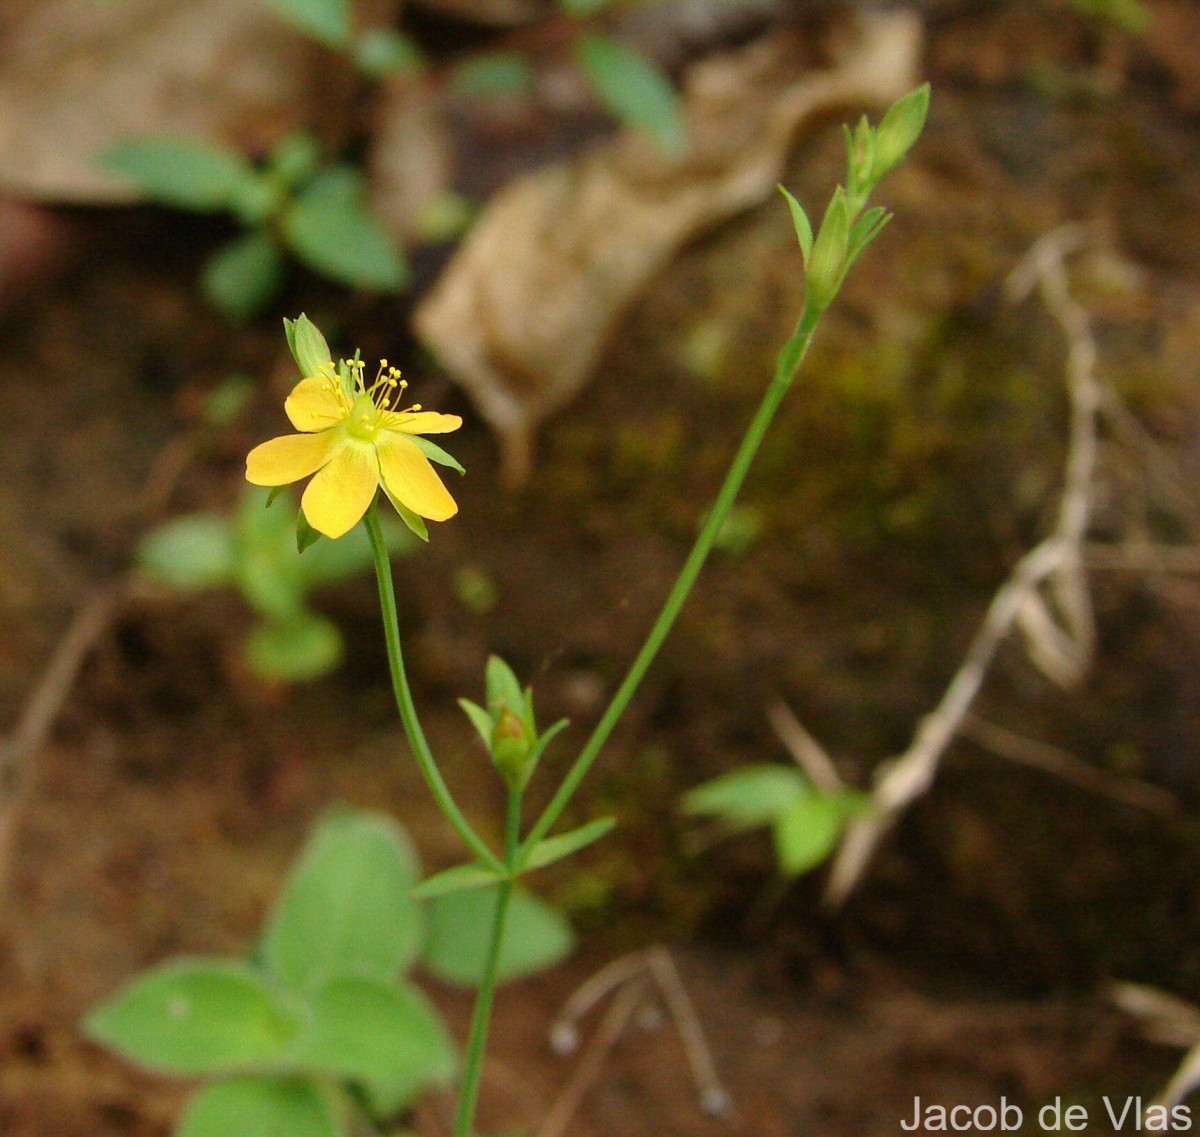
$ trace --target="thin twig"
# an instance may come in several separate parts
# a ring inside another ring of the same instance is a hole
[[[961,734],[994,754],[1053,775],[1078,787],[1119,802],[1163,816],[1179,815],[1181,807],[1175,797],[1160,787],[1099,768],[1056,746],[1020,735],[998,725],[968,714],[961,725]]]
[[[1097,353],[1086,310],[1071,297],[1063,259],[1083,246],[1087,235],[1081,227],[1068,225],[1039,239],[1008,280],[1009,297],[1022,300],[1037,284],[1047,306],[1064,331],[1068,347],[1066,378],[1071,411],[1068,449],[1058,516],[1053,532],[1021,559],[993,598],[982,625],[936,709],[921,721],[909,749],[879,769],[873,791],[872,811],[850,824],[835,862],[826,891],[826,903],[841,904],[860,881],[877,846],[905,809],[931,787],[945,752],[956,737],[988,673],[997,650],[1015,628],[1023,631],[1031,659],[1053,679],[1065,684],[1079,679],[1093,649],[1094,629],[1083,566],[1083,547],[1091,509],[1093,476],[1097,452],[1097,420],[1104,398],[1094,373]]]
[[[825,793],[836,793],[846,787],[827,752],[800,722],[792,710],[778,697],[767,708],[767,717],[778,738],[795,761],[818,789]]]

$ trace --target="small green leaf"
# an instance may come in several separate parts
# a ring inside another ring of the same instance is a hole
[[[422,900],[430,900],[453,892],[497,883],[499,877],[495,871],[481,864],[472,862],[441,871],[421,882],[413,891],[414,898]]]
[[[125,175],[141,189],[149,200],[172,207],[201,212],[219,211],[230,208],[239,191],[258,179],[258,174],[244,158],[231,149],[196,139],[161,137],[145,137],[128,140],[107,151],[101,159],[103,168]]]
[[[267,622],[254,627],[247,637],[245,648],[247,663],[254,672],[269,681],[292,683],[311,681],[329,673],[341,663],[344,653],[343,639],[337,627],[328,620],[313,613],[303,612],[294,615],[285,622]]]
[[[424,55],[415,42],[395,29],[386,27],[375,27],[364,32],[355,43],[353,50],[355,62],[360,71],[373,78],[382,78],[403,74],[415,74],[421,71],[425,64]]]
[[[442,448],[425,437],[418,435],[407,435],[408,440],[415,444],[426,456],[432,462],[454,469],[460,474],[465,474],[465,469],[455,458]]]
[[[277,293],[284,277],[284,264],[279,248],[266,230],[255,230],[242,235],[222,247],[207,260],[202,271],[201,283],[204,296],[229,319],[241,323],[256,315]]]
[[[306,131],[293,131],[286,135],[272,147],[267,157],[267,167],[281,183],[288,187],[294,187],[309,178],[318,168],[321,157],[320,147],[316,139]]]
[[[813,240],[811,225],[803,208],[798,201],[787,189],[781,185],[777,187],[785,198],[790,210],[794,227],[802,253],[803,261],[807,265],[811,252]]]
[[[820,864],[832,851],[844,824],[844,815],[839,801],[834,796],[814,795],[793,801],[775,819],[772,830],[777,858],[781,872],[788,878],[797,876]]]
[[[458,94],[469,97],[499,97],[525,94],[533,88],[533,78],[529,65],[523,56],[516,52],[491,52],[475,56],[458,65],[453,74],[453,85]]]
[[[281,1060],[299,1029],[296,1018],[255,971],[244,965],[221,960],[185,960],[169,963],[140,975],[90,1015],[85,1024],[89,1036],[150,1069],[182,1075],[212,1075]]]
[[[214,385],[205,397],[202,409],[203,421],[210,427],[219,428],[227,426],[233,422],[249,404],[253,397],[256,389],[256,383],[249,375],[242,373],[232,373]]]
[[[608,817],[593,821],[567,833],[544,839],[538,842],[524,859],[521,867],[523,871],[531,871],[554,863],[597,841],[611,831],[616,823],[616,818]]]
[[[497,885],[454,892],[435,899],[429,904],[429,933],[422,954],[423,961],[434,975],[449,983],[465,986],[478,986],[483,974],[497,899]],[[574,936],[564,917],[557,910],[517,887],[512,894],[500,956],[498,973],[501,981],[508,981],[539,972],[561,961],[574,948]]]
[[[312,527],[302,509],[299,509],[296,516],[296,549],[298,553],[302,554],[313,545],[322,539],[323,535],[317,530]]]
[[[347,167],[334,167],[316,178],[294,201],[282,218],[282,233],[290,249],[313,270],[336,281],[367,290],[396,291],[408,281],[409,271],[399,249],[368,209],[360,177]]]
[[[269,921],[263,947],[266,967],[290,988],[301,989],[315,985],[337,969],[355,968],[387,980],[396,977],[414,959],[423,935],[422,912],[410,895],[418,879],[417,857],[403,830],[384,814],[349,812],[331,814],[319,822],[287,883]]]
[[[373,1112],[379,1118],[394,1115],[430,1085],[449,1081],[457,1065],[454,1046],[438,1013],[420,991],[413,987],[359,976],[335,976],[315,991],[310,1005],[311,1017],[297,1056],[301,1064],[320,1073],[349,1081],[365,1090]]]
[[[801,772],[788,766],[769,764],[746,766],[732,771],[688,791],[681,799],[681,808],[688,814],[715,817],[732,830],[738,831],[770,824],[796,801],[804,799],[812,793]]]
[[[222,1081],[202,1088],[193,1095],[175,1131],[176,1137],[330,1137],[343,1137],[345,1130],[330,1099],[309,1082],[273,1077],[244,1077]]]
[[[290,351],[303,377],[314,377],[321,373],[322,369],[332,365],[332,358],[326,341],[320,330],[302,312],[295,321],[284,318],[285,334]]]
[[[139,569],[156,580],[182,592],[228,586],[234,582],[236,548],[232,528],[227,519],[216,514],[195,514],[168,521],[143,539],[138,548],[136,558]]]
[[[679,155],[687,149],[687,131],[679,99],[669,80],[654,62],[609,36],[588,32],[580,35],[575,42],[576,57],[592,88],[601,102],[615,117],[650,136],[668,155]]]
[[[267,0],[268,4],[287,22],[306,35],[332,48],[340,48],[349,41],[351,30],[351,13],[350,0]]]

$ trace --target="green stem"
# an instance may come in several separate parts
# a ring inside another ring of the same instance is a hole
[[[476,996],[468,1042],[466,1062],[460,1092],[454,1137],[471,1137],[481,1080],[488,1033],[507,916],[514,886],[516,857],[518,853],[522,790],[510,788],[505,840],[505,877],[498,886],[497,901],[484,973]]]
[[[775,373],[736,453],[710,512],[648,636],[612,700],[550,802],[526,838],[523,849],[531,848],[547,834],[559,817],[600,752],[670,631],[710,552],[771,422],[790,386],[809,346],[820,313],[807,307],[793,335],[781,353]]]
[[[411,747],[423,776],[440,809],[472,851],[486,864],[497,872],[503,871],[503,864],[473,829],[455,802],[441,774],[421,726],[407,678],[402,653],[391,566],[379,521],[373,505],[366,514],[365,521],[372,547],[379,590],[392,684],[398,709]]]

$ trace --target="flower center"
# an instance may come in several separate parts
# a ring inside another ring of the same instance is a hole
[[[354,438],[365,441],[374,441],[379,429],[379,409],[370,394],[360,394],[353,403],[347,423],[348,431]]]

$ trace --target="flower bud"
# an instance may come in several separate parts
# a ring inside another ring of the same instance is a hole
[[[926,120],[930,98],[930,85],[926,83],[898,100],[886,113],[875,134],[875,143],[870,175],[872,183],[876,183],[900,162],[920,136]]]
[[[849,211],[844,190],[839,185],[828,207],[808,261],[806,279],[806,304],[818,311],[823,311],[831,303],[840,287],[846,264],[850,224]]]
[[[494,765],[512,789],[522,789],[532,774],[536,741],[520,717],[508,708],[503,708],[493,724],[490,750]]]

